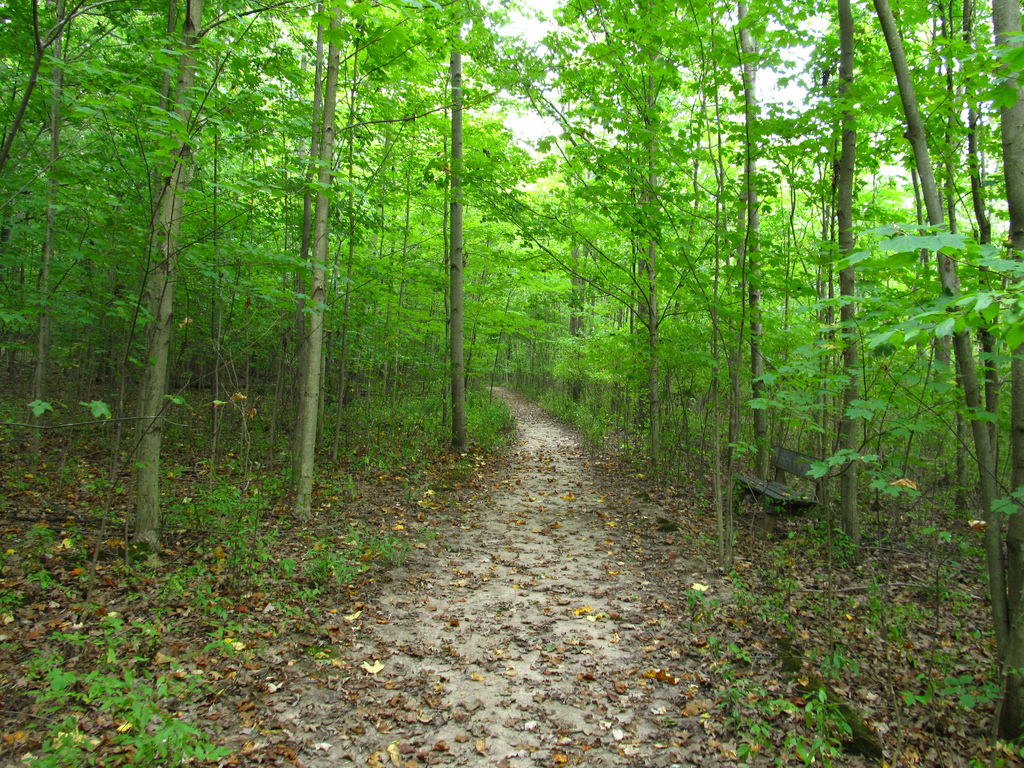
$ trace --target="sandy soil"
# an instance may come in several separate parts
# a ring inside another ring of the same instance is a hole
[[[621,766],[709,765],[707,737],[701,725],[711,707],[697,662],[700,657],[683,626],[679,610],[663,600],[665,583],[687,583],[695,566],[681,558],[673,562],[677,573],[646,572],[642,560],[635,560],[605,496],[615,491],[598,487],[574,435],[510,391],[495,390],[511,407],[519,424],[519,441],[506,468],[496,474],[465,516],[438,527],[439,536],[392,572],[383,592],[357,615],[338,616],[332,634],[350,633],[351,641],[334,662],[338,674],[288,685],[289,699],[277,706],[279,721],[292,725],[295,741],[304,744],[298,762],[313,768],[344,766],[494,765],[515,768],[568,765]]]

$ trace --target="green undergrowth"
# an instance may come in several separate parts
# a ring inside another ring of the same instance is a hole
[[[0,532],[0,695],[8,712],[0,758],[45,766],[212,765],[225,759],[231,748],[202,715],[230,693],[239,668],[259,669],[262,650],[273,645],[294,664],[306,659],[305,645],[287,639],[312,636],[325,646],[324,617],[358,612],[362,596],[373,591],[388,571],[436,538],[435,526],[457,512],[461,488],[480,482],[494,452],[508,440],[513,424],[506,405],[475,392],[466,413],[472,441],[467,455],[451,454],[436,402],[364,403],[352,409],[337,462],[330,461],[331,439],[325,436],[318,455],[312,516],[300,518],[292,512],[289,471],[279,462],[269,462],[259,429],[225,418],[216,456],[211,445],[178,430],[166,440],[161,472],[164,520],[161,548],[147,553],[129,546],[133,497],[129,470],[110,488],[100,439],[89,453],[101,461],[48,461],[47,444],[39,466],[29,473],[18,455],[0,443],[5,493],[25,520]]]
[[[1004,744],[991,748],[991,726],[999,696],[999,677],[982,585],[982,554],[966,525],[961,533],[939,531],[934,525],[912,526],[906,519],[899,533],[867,523],[861,564],[842,566],[850,555],[836,530],[830,535],[822,518],[787,518],[782,535],[769,543],[753,535],[740,540],[730,582],[733,598],[715,612],[715,623],[740,627],[764,639],[781,677],[752,675],[738,659],[749,642],[725,646],[721,670],[724,707],[747,750],[778,753],[780,746],[804,764],[842,764],[850,751],[877,759],[882,741],[890,764],[903,764],[928,751],[933,734],[941,733],[949,755],[972,756],[990,765],[1012,765],[1017,746]],[[799,717],[812,734],[797,742],[795,730],[781,746],[764,724]],[[788,705],[771,698],[781,688],[789,688]]]

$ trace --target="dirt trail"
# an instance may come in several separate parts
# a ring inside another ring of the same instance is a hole
[[[660,573],[645,573],[641,562],[628,562],[617,519],[606,507],[605,490],[595,485],[575,436],[512,392],[494,390],[511,405],[519,426],[519,440],[508,467],[458,524],[444,527],[431,545],[393,571],[387,588],[357,616],[340,620],[336,632],[355,632],[355,642],[336,663],[339,674],[315,684],[291,686],[295,704],[278,712],[281,720],[295,723],[295,741],[306,742],[299,762],[315,768],[344,765],[490,765],[517,768],[566,765],[631,766],[705,765],[699,717],[711,704],[701,698],[701,680],[681,629],[679,612],[658,597]],[[693,567],[679,559],[674,565],[683,572]]]

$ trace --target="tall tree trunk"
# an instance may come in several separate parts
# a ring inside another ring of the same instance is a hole
[[[147,365],[144,372],[139,405],[138,441],[136,450],[137,472],[137,501],[134,541],[155,548],[159,546],[161,520],[159,467],[164,419],[175,290],[177,278],[182,210],[192,168],[192,148],[190,143],[180,141],[178,136],[186,134],[191,116],[191,94],[196,72],[196,50],[202,23],[203,0],[186,0],[182,37],[182,51],[178,66],[178,76],[171,119],[180,129],[168,131],[167,140],[175,146],[171,154],[171,166],[167,168],[151,226],[149,253],[150,264],[142,299],[150,315],[147,331]]]
[[[463,347],[463,274],[464,264],[463,241],[462,166],[463,162],[462,105],[462,64],[458,40],[451,56],[451,91],[452,95],[451,160],[450,269],[450,326],[452,425],[452,447],[455,452],[464,453],[467,447],[464,352]]]
[[[657,195],[658,177],[656,171],[657,133],[658,129],[657,102],[654,76],[649,76],[647,84],[647,99],[645,119],[650,136],[647,148],[647,188],[643,195],[649,218],[647,225],[649,230],[646,259],[644,259],[647,327],[648,333],[648,403],[650,410],[650,459],[652,470],[657,474],[661,461],[661,421],[659,339],[659,320],[657,282],[658,233],[657,228]]]
[[[744,89],[745,121],[745,159],[743,196],[746,213],[746,230],[743,244],[748,290],[752,398],[756,400],[764,396],[764,359],[762,347],[763,330],[761,312],[760,225],[759,218],[759,203],[756,176],[756,152],[753,144],[752,125],[757,116],[756,77],[757,73],[756,48],[748,27],[743,21],[748,17],[746,0],[738,0],[737,8]],[[753,408],[754,440],[756,449],[754,471],[757,477],[766,479],[769,452],[767,414],[763,407]]]
[[[333,462],[338,459],[345,393],[347,385],[348,363],[348,325],[355,246],[354,170],[354,138],[355,106],[359,79],[359,58],[361,37],[357,35],[352,56],[353,64],[349,98],[347,137],[347,174],[349,191],[347,197],[348,219],[348,247],[346,275],[341,323],[341,341],[339,355],[339,364],[337,404],[331,457]],[[362,31],[362,21],[358,27],[361,36]]]
[[[984,541],[994,631],[1000,660],[1005,662],[1009,636],[1005,558],[1002,540],[1003,516],[993,512],[993,502],[997,496],[996,475],[988,430],[985,420],[972,417],[971,426],[981,490],[981,512],[986,521]],[[915,90],[899,33],[888,0],[872,0],[891,56],[907,125],[906,135],[911,145],[920,180],[929,224],[940,229],[944,223],[944,214],[929,155],[924,125],[917,103]],[[967,410],[970,415],[981,413],[983,406],[972,341],[967,330],[954,334],[953,345]],[[954,296],[961,292],[954,259],[941,252],[937,252],[938,273],[943,290]]]
[[[32,382],[32,398],[36,401],[46,401],[49,369],[52,308],[50,293],[50,271],[56,234],[57,196],[60,189],[56,166],[60,151],[61,108],[63,77],[62,57],[63,53],[63,35],[59,32],[53,43],[52,98],[49,114],[49,126],[50,140],[48,174],[49,180],[48,188],[49,199],[46,212],[46,223],[37,289],[40,311],[37,330],[37,350]],[[33,413],[33,424],[36,428],[32,434],[31,454],[39,461],[42,439],[42,428],[46,418],[45,412],[37,408]],[[64,30],[64,0],[58,0],[56,8],[56,24],[59,29]]]
[[[311,515],[318,407],[320,396],[323,347],[323,324],[325,300],[325,266],[329,244],[328,220],[330,205],[329,191],[332,187],[333,150],[336,130],[335,120],[340,53],[336,35],[329,38],[323,113],[319,146],[317,185],[311,253],[312,277],[308,313],[307,354],[305,358],[305,370],[300,372],[304,382],[299,412],[301,442],[297,447],[299,454],[295,512],[300,518]],[[332,10],[331,31],[342,27],[341,8]]]
[[[309,323],[306,313],[308,306],[304,274],[296,272],[294,279],[294,290],[300,297],[295,308],[295,328],[297,336],[298,402],[292,434],[292,482],[297,483],[301,473],[302,446],[307,440],[301,402],[306,398],[304,389],[308,368],[309,342]],[[303,219],[300,250],[300,263],[308,262],[313,236],[314,202],[312,187],[316,169],[314,160],[320,155],[320,137],[314,128],[310,137],[309,160],[305,180],[305,191],[303,197]],[[313,115],[320,116],[323,103],[323,27],[318,25],[317,30],[314,87]],[[317,10],[322,10],[324,4],[318,3]],[[314,452],[317,435],[313,435]]]
[[[838,11],[840,35],[840,99],[844,101],[842,117],[841,153],[838,171],[837,212],[840,254],[844,257],[850,257],[855,251],[855,238],[853,230],[853,191],[855,175],[856,133],[854,113],[848,100],[854,72],[854,23],[850,0],[838,0]],[[848,415],[848,411],[860,394],[858,364],[858,343],[855,325],[856,313],[855,297],[856,289],[855,267],[851,264],[840,271],[840,292],[842,299],[840,314],[843,342],[843,366],[848,380],[843,395],[843,411],[839,428],[839,449],[853,452],[857,447],[857,421]],[[840,516],[844,532],[852,545],[855,560],[860,560],[860,530],[858,500],[857,461],[846,460],[840,480]]]
[[[1017,513],[1009,515],[1007,527],[1008,620],[1010,636],[1004,661],[1005,695],[999,725],[999,735],[1006,740],[1018,739],[1024,732],[1024,632],[1024,511],[1018,506]],[[1009,81],[1018,94],[1014,104],[1000,108],[1000,122],[1003,168],[1010,225],[1010,246],[1018,258],[1024,253],[1024,101],[1021,97],[1018,75],[1011,75]],[[1011,354],[1011,489],[1017,491],[1024,488],[1024,345],[1019,345]],[[993,0],[993,26],[999,44],[1019,48],[1022,29],[1020,3],[1016,0]]]

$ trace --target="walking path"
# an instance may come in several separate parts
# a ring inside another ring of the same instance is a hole
[[[681,575],[646,571],[604,497],[615,492],[597,486],[575,437],[533,405],[508,390],[494,390],[508,402],[519,424],[519,441],[508,466],[461,519],[443,527],[432,546],[390,573],[391,581],[359,615],[339,619],[338,631],[356,632],[356,643],[337,664],[340,674],[297,693],[294,714],[296,726],[308,731],[301,763],[312,768],[367,766],[477,765],[516,768],[569,765],[618,766],[712,765],[720,750],[709,748],[702,724],[712,706],[699,667],[700,652],[686,630],[679,606],[686,596],[663,594]],[[688,583],[686,560],[670,561]]]

